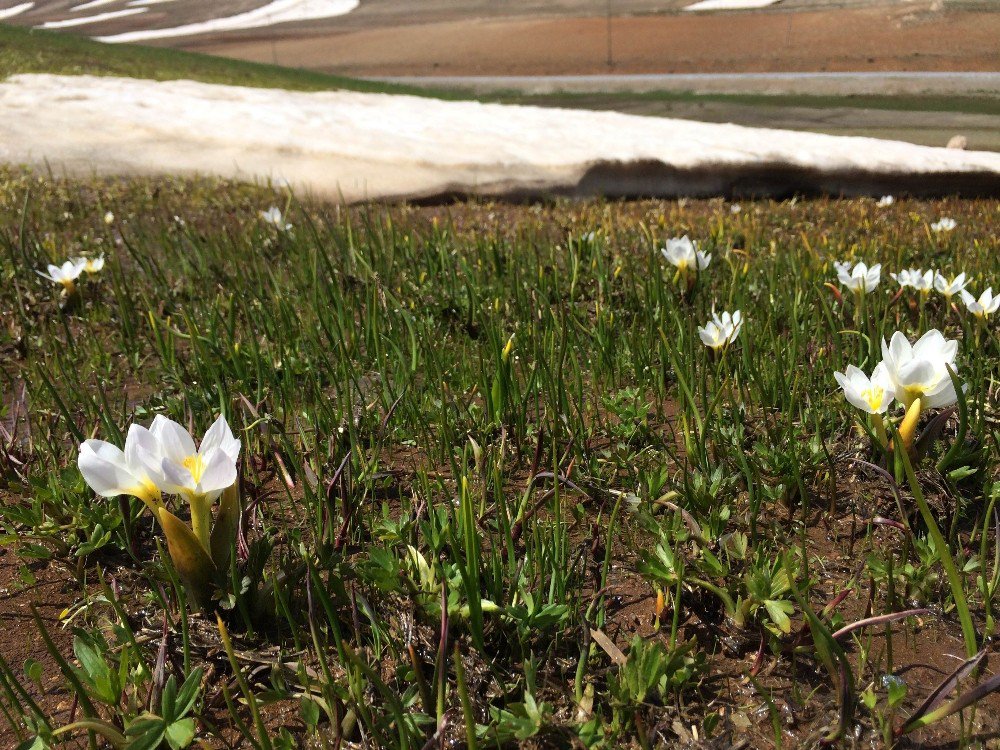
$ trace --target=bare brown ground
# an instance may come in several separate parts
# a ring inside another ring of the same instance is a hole
[[[1000,14],[988,11],[930,10],[926,3],[891,7],[698,15],[655,15],[613,18],[612,25],[613,72],[626,73],[812,71],[902,71],[1000,70]],[[308,28],[289,26],[221,38],[205,37],[183,43],[187,48],[231,57],[357,75],[501,75],[590,74],[607,72],[607,20],[602,16],[572,17],[471,18],[407,24],[404,18],[391,18],[392,25],[352,29],[332,22]]]

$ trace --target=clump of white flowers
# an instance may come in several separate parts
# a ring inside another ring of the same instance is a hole
[[[890,276],[899,283],[901,288],[911,287],[923,294],[929,294],[934,285],[935,272],[932,270],[924,271],[920,269],[908,269],[897,273],[891,273]]]
[[[895,202],[895,198],[891,195],[883,195],[877,203],[877,207],[887,207],[892,206]]]
[[[873,427],[880,443],[885,447],[888,443],[883,417],[895,399],[907,412],[899,430],[901,440],[907,451],[912,450],[918,418],[922,410],[948,407],[957,402],[957,394],[953,377],[958,347],[957,341],[946,339],[940,331],[935,329],[927,332],[912,344],[902,332],[895,332],[888,343],[883,338],[881,345],[883,359],[874,369],[870,377],[851,364],[844,373],[836,372],[835,377],[849,403],[873,417]]]
[[[237,488],[238,460],[241,447],[224,417],[220,416],[205,434],[199,447],[185,428],[176,422],[158,415],[148,429],[138,424],[129,426],[124,449],[102,440],[87,440],[80,447],[78,466],[87,483],[97,494],[108,497],[128,495],[138,498],[151,510],[163,529],[174,565],[185,581],[199,606],[208,605],[211,587],[225,571],[239,518],[239,497]],[[164,506],[163,494],[178,495],[190,504],[191,528]],[[222,500],[213,525],[212,505],[221,495]]]

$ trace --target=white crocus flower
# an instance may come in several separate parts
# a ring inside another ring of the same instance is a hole
[[[149,430],[134,423],[128,430],[124,450],[104,441],[91,439],[81,445],[78,460],[78,466],[87,483],[97,494],[107,497],[130,495],[140,499],[156,513],[157,507],[161,505],[161,492],[152,480],[146,467],[147,457],[154,460],[159,454],[158,442]]]
[[[849,364],[845,373],[835,372],[834,376],[841,387],[848,402],[854,406],[869,414],[876,415],[885,414],[893,398],[893,385],[884,364],[880,363],[875,369],[870,379],[861,369]]]
[[[935,275],[934,270],[929,270],[925,272],[919,269],[907,269],[898,274],[890,273],[891,277],[899,283],[901,288],[911,287],[923,293],[927,293],[933,288]]]
[[[922,409],[946,407],[956,402],[957,398],[953,382],[948,371],[948,365],[954,369],[958,346],[958,341],[945,339],[940,331],[933,329],[926,333],[912,346],[902,331],[894,333],[888,345],[883,338],[881,345],[885,371],[892,385],[893,395],[907,410],[916,398],[920,398]]]
[[[934,287],[938,292],[942,294],[950,301],[951,297],[956,294],[960,294],[965,288],[968,283],[964,272],[955,277],[949,279],[937,271],[934,278]]]
[[[89,274],[100,272],[105,267],[105,259],[103,255],[96,258],[78,258],[75,262],[82,265],[84,271]]]
[[[895,201],[894,197],[891,195],[886,195],[881,197],[877,203],[877,207],[888,207],[893,205]]]
[[[158,414],[149,430],[159,443],[159,466],[144,457],[152,479],[163,492],[179,494],[191,504],[192,530],[205,547],[209,549],[212,501],[237,481],[237,463],[242,443],[235,438],[224,417],[220,416],[204,435],[200,448],[196,448],[193,437],[178,423]]]
[[[712,256],[697,249],[697,245],[686,235],[680,238],[674,238],[667,240],[665,247],[660,250],[666,260],[676,267],[680,273],[686,273],[691,270],[703,271],[710,265]]]
[[[105,224],[109,226],[113,224],[115,220],[115,215],[111,211],[107,211],[103,218]]]
[[[272,206],[266,211],[261,211],[260,216],[263,221],[272,225],[280,230],[287,231],[291,230],[293,225],[289,223],[285,223],[282,213],[277,207]]]
[[[947,217],[943,217],[936,222],[931,224],[930,227],[933,231],[939,233],[953,230],[957,227],[957,223],[954,219]]]
[[[851,269],[849,263],[841,263],[835,262],[834,265],[836,269],[840,283],[850,290],[859,294],[863,292],[868,293],[874,290],[878,285],[880,281],[881,264],[876,264],[869,268],[865,263],[859,262]]]
[[[83,271],[85,266],[85,261],[78,260],[67,260],[60,267],[50,263],[47,267],[48,273],[37,272],[41,276],[54,282],[62,285],[67,293],[72,293],[75,289],[75,283]]]
[[[712,318],[705,326],[699,326],[697,330],[703,343],[714,350],[726,347],[735,341],[741,331],[743,322],[741,313],[738,309],[732,314],[724,312],[720,315],[713,311]]]
[[[994,297],[991,286],[985,290],[978,298],[975,297],[965,289],[961,289],[961,295],[970,313],[981,319],[984,319],[996,312],[1000,307],[1000,295]]]

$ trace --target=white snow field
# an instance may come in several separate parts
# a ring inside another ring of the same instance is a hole
[[[0,20],[14,17],[34,7],[35,3],[33,2],[24,2],[4,9],[0,9]]]
[[[701,0],[685,7],[681,10],[688,11],[734,10],[747,9],[756,9],[766,7],[781,1],[779,0]]]
[[[139,30],[95,38],[99,41],[121,43],[188,36],[215,32],[266,27],[285,22],[327,18],[348,14],[359,6],[359,0],[273,0],[265,5],[239,14],[170,28]],[[158,0],[154,0],[143,5],[153,4]]]
[[[438,100],[408,96],[346,92],[304,93],[176,81],[161,82],[113,77],[18,75],[0,83],[0,161],[51,166],[56,172],[75,174],[205,174],[290,185],[297,190],[352,202],[368,199],[424,198],[455,194],[523,196],[553,194],[626,196],[759,195],[809,191],[851,194],[932,194],[956,191],[1000,193],[1000,154],[918,146],[908,143],[599,112]]]

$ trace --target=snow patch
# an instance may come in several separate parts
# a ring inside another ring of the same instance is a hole
[[[688,11],[732,10],[763,8],[781,1],[779,0],[701,0],[685,7],[681,10]]]
[[[170,28],[141,30],[100,37],[98,41],[118,43],[187,36],[215,32],[266,27],[285,22],[327,18],[347,14],[358,7],[360,0],[273,0],[266,5],[240,14]]]
[[[0,19],[10,18],[18,15],[31,9],[36,4],[33,2],[26,2],[4,9],[0,9]]]
[[[80,17],[55,21],[50,21],[42,24],[37,28],[48,29],[54,29],[72,27],[100,22],[142,13],[146,12],[147,8],[131,8],[103,13],[92,16]]]
[[[347,201],[467,193],[523,196],[555,193],[625,195],[785,194],[819,189],[833,194],[944,193],[962,190],[1000,192],[1000,154],[929,147],[870,138],[834,136],[632,115],[340,91],[298,92],[207,84],[188,81],[155,81],[93,76],[16,75],[0,83],[0,119],[5,129],[0,151],[7,162],[39,164],[82,174],[210,174],[231,178],[267,180]]]
[[[71,12],[78,12],[113,3],[118,2],[118,0],[91,0],[90,2],[86,2],[80,5],[77,5],[70,8]]]

